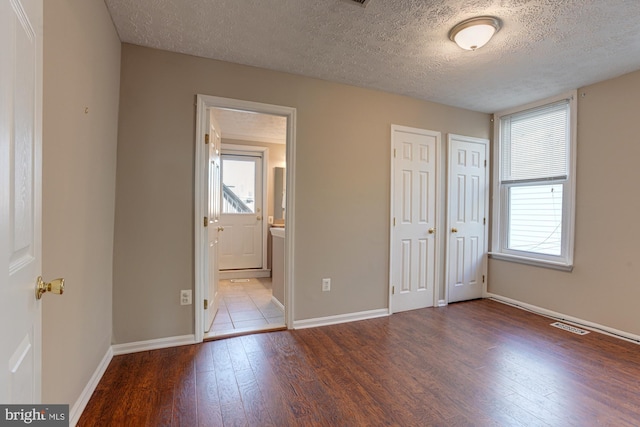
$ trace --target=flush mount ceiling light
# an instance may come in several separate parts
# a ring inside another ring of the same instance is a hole
[[[449,33],[449,38],[457,44],[463,49],[468,50],[475,50],[485,45],[492,37],[496,33],[501,29],[502,23],[500,19],[490,16],[481,16],[465,20],[459,23],[452,28]]]

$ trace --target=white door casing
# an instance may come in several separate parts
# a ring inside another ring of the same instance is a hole
[[[245,165],[253,171],[254,179],[252,183],[254,198],[254,207],[252,212],[242,213],[225,213],[224,200],[221,215],[221,224],[225,231],[220,236],[219,269],[224,270],[261,269],[266,265],[265,236],[266,231],[264,217],[265,207],[264,186],[265,180],[264,172],[268,169],[265,164],[267,149],[263,147],[249,147],[229,145],[224,145],[222,151],[222,168],[223,182],[225,178],[225,166],[232,162]]]
[[[436,223],[438,193],[438,148],[442,139],[439,132],[392,125],[391,205],[390,258],[390,313],[433,306],[435,287],[438,276],[438,263]]]
[[[488,140],[450,134],[448,138],[448,175],[447,179],[448,197],[447,233],[448,237],[447,252],[447,301],[452,302],[481,298],[486,287],[487,230],[488,186]]]
[[[207,180],[207,212],[208,222],[207,230],[208,238],[208,262],[206,266],[208,279],[208,285],[205,289],[204,299],[207,301],[204,331],[209,332],[219,307],[219,295],[218,291],[219,271],[218,255],[219,251],[219,234],[224,231],[220,223],[220,204],[221,200],[220,193],[221,186],[220,173],[221,136],[220,127],[212,113],[209,113],[209,130],[208,137],[206,166]]]
[[[42,162],[42,20],[43,0],[11,0],[0,2],[0,50],[2,57],[0,64],[0,264],[0,322],[1,326],[0,345],[0,403],[39,403],[41,398],[41,303],[35,299],[36,280],[41,273],[41,184]]]
[[[211,108],[227,108],[282,116],[287,118],[286,157],[287,172],[286,179],[287,197],[286,201],[287,223],[287,232],[285,238],[285,321],[288,326],[293,325],[295,277],[295,207],[294,203],[296,189],[295,185],[296,157],[295,153],[296,143],[296,117],[297,113],[295,108],[199,94],[196,97],[196,125],[194,145],[195,149],[194,193],[194,247],[195,261],[194,265],[195,287],[194,299],[196,306],[194,312],[195,322],[195,342],[201,342],[204,337],[205,312],[203,304],[205,289],[208,285],[208,271],[206,267],[208,260],[208,230],[203,225],[203,218],[206,214],[206,156],[204,136],[209,130],[208,117]]]

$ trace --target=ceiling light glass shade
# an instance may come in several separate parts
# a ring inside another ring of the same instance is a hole
[[[475,50],[485,45],[501,27],[501,22],[498,18],[486,16],[469,19],[461,22],[452,28],[449,34],[449,38],[458,44],[462,49],[469,50]]]

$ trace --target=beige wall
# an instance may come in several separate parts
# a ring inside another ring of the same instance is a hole
[[[638,279],[640,272],[640,224],[637,220],[640,203],[638,158],[640,159],[640,130],[637,117],[640,110],[640,71],[579,89],[578,113],[576,227],[574,270],[570,273],[494,260],[489,263],[489,291],[510,298],[630,333],[640,335],[640,317],[638,309],[640,290]]]
[[[490,130],[487,115],[416,100],[410,98],[271,71],[123,44],[116,212],[114,271],[114,341],[121,343],[194,333],[193,306],[179,306],[179,290],[194,288],[193,217],[195,94],[204,94],[293,107],[297,108],[295,270],[295,320],[383,308],[387,306],[390,148],[390,125],[397,124],[487,138]],[[332,292],[321,293],[322,277],[332,277]]]
[[[75,404],[110,346],[112,333],[112,266],[118,107],[121,45],[103,0],[46,0],[44,4],[44,89],[43,134],[43,276],[48,279],[65,277],[65,293],[61,296],[47,295],[43,299],[43,402]]]

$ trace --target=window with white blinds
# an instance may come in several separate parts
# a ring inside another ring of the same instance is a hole
[[[534,264],[560,266],[559,268],[571,268],[573,252],[573,229],[575,142],[575,96],[571,94],[531,106],[496,115],[496,136],[498,152],[496,164],[496,192],[499,196],[494,203],[494,234],[492,256]]]
[[[531,180],[549,180],[566,179],[568,172],[569,124],[569,104],[567,99],[557,103],[506,116],[500,118],[501,130],[502,163],[501,182],[521,182]]]

